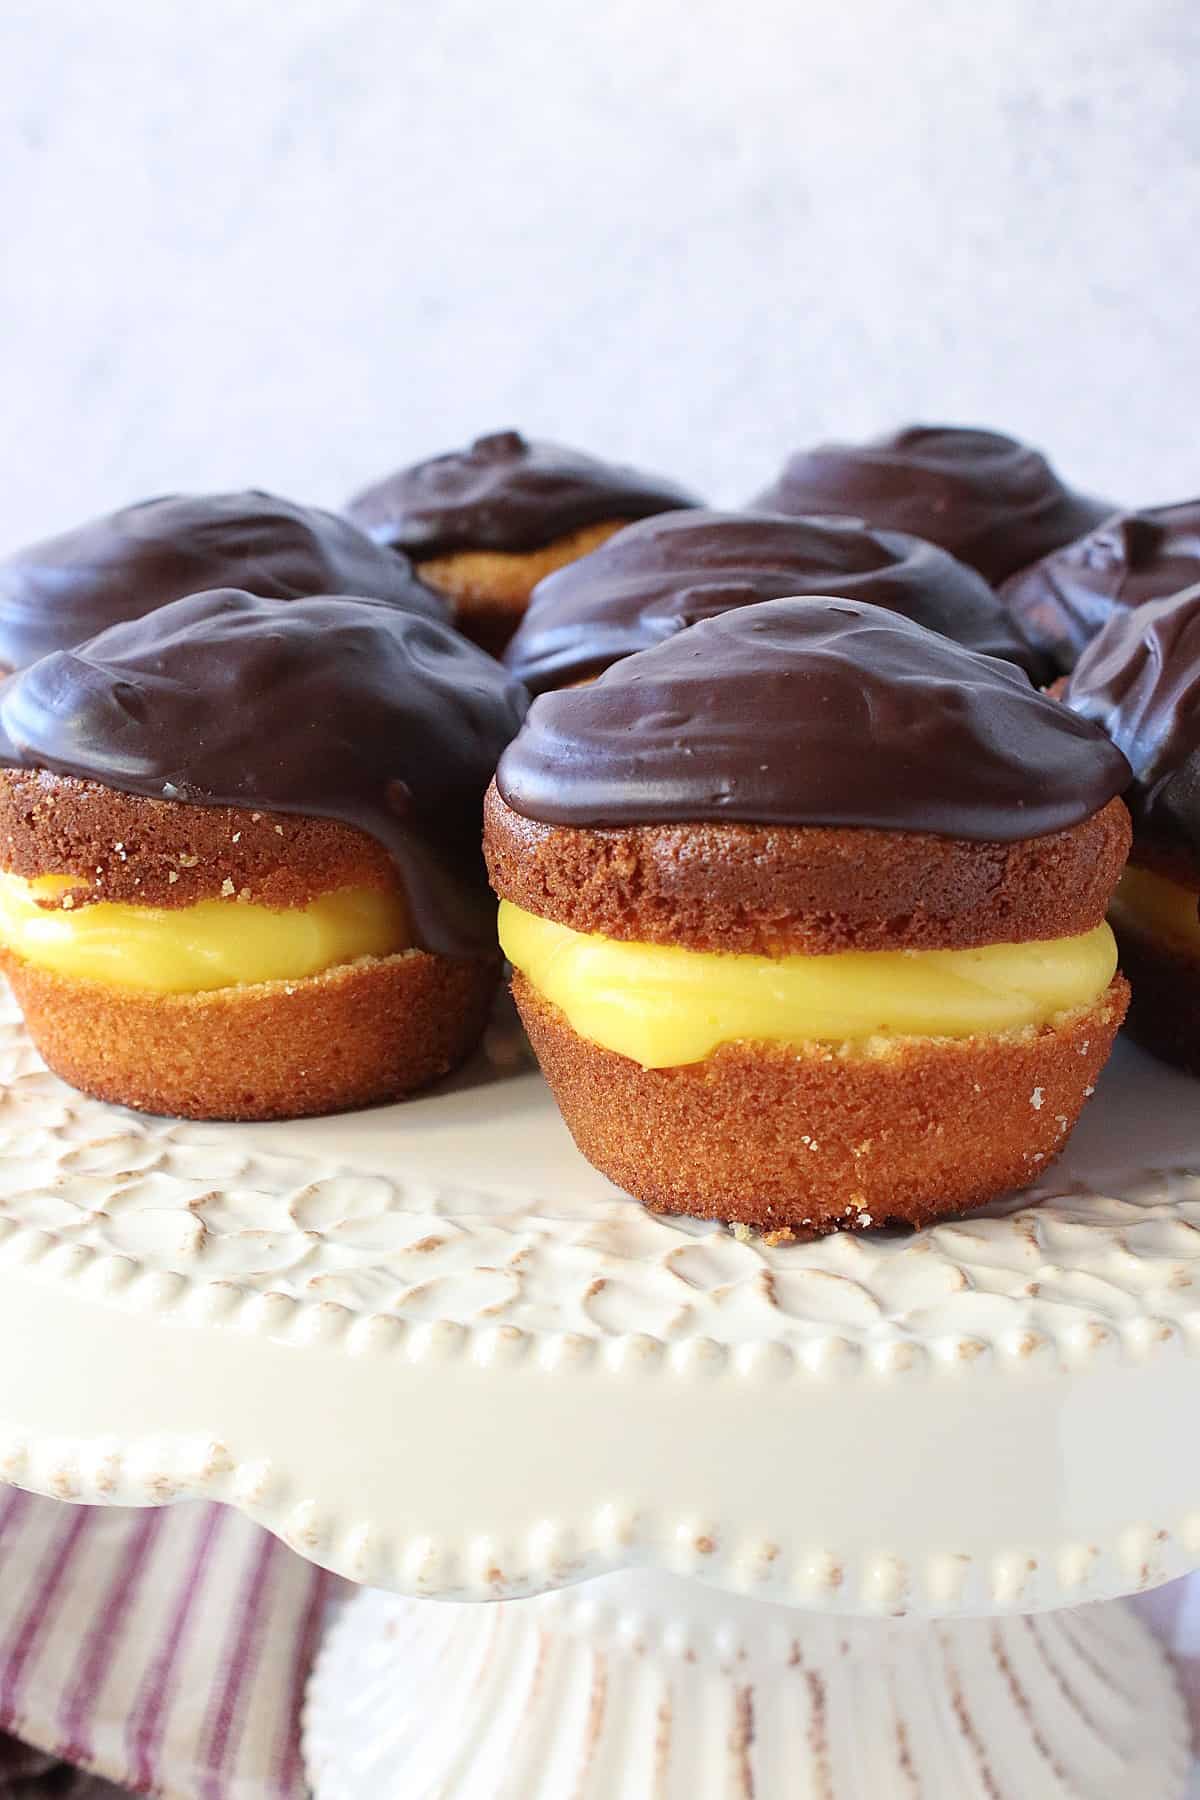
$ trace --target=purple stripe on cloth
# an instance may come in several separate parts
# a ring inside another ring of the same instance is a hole
[[[1194,1605],[1195,1586],[1186,1578],[1168,1583],[1147,1593],[1131,1597],[1128,1604],[1156,1634],[1169,1644],[1174,1644],[1180,1623],[1191,1601]]]
[[[0,1506],[0,1552],[4,1549],[3,1537],[5,1533],[19,1522],[22,1514],[29,1510],[32,1498],[25,1490],[10,1488]]]
[[[71,1508],[73,1516],[65,1532],[52,1543],[39,1566],[26,1607],[5,1658],[0,1678],[0,1725],[11,1729],[17,1722],[25,1674],[40,1639],[53,1620],[69,1568],[88,1526],[90,1515],[86,1507]]]
[[[203,1800],[222,1800],[228,1789],[227,1777],[234,1762],[246,1714],[248,1687],[267,1617],[264,1601],[270,1575],[281,1549],[274,1537],[264,1533],[254,1559],[253,1571],[239,1611],[234,1614],[234,1624],[224,1658],[224,1679],[218,1678],[202,1737],[206,1771],[201,1792]]]
[[[82,1644],[69,1685],[64,1694],[61,1712],[62,1739],[58,1753],[68,1762],[88,1763],[92,1755],[91,1723],[105,1668],[118,1653],[122,1636],[139,1591],[141,1579],[166,1515],[156,1509],[148,1509],[136,1522],[123,1555],[119,1557]]]
[[[280,1773],[278,1785],[279,1800],[294,1800],[294,1796],[303,1792],[305,1787],[300,1724],[305,1690],[316,1652],[327,1608],[337,1580],[325,1570],[314,1568],[311,1592],[292,1660],[288,1713],[284,1725],[284,1739],[278,1754]]]
[[[129,1748],[130,1780],[135,1787],[151,1790],[161,1784],[161,1771],[156,1755],[166,1731],[176,1671],[197,1599],[203,1587],[215,1542],[224,1521],[224,1510],[214,1506],[209,1509],[195,1550],[169,1612],[161,1648],[150,1663],[127,1721],[126,1740]]]
[[[1172,1656],[1178,1681],[1191,1719],[1195,1751],[1200,1755],[1200,1575],[1178,1579],[1127,1602],[1159,1639]]]
[[[299,1740],[299,1710],[329,1597],[340,1584],[233,1511],[211,1504],[147,1510],[72,1505],[0,1487],[0,1800],[45,1779],[45,1800],[114,1800],[116,1781],[138,1791],[196,1800],[302,1800],[306,1792]],[[2,1732],[6,1717],[37,1751],[25,1752]],[[96,1772],[69,1777],[67,1762]]]

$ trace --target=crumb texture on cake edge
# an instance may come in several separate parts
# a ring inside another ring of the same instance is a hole
[[[195,1119],[260,1120],[341,1112],[397,1099],[449,1072],[468,1056],[482,1034],[500,974],[499,960],[453,961],[417,949],[384,958],[363,959],[307,978],[182,995],[149,994],[61,977],[0,951],[0,970],[7,975],[39,1055],[64,1081],[97,1098],[147,1112]]]
[[[1129,984],[1118,974],[1096,1005],[1025,1032],[959,1040],[892,1040],[877,1054],[832,1046],[728,1045],[702,1064],[646,1071],[628,1059],[585,1041],[518,973],[513,994],[542,1069],[578,1148],[610,1180],[650,1208],[803,1236],[894,1223],[924,1225],[1032,1184],[1064,1146],[1108,1056],[1129,1002]]]
[[[1128,853],[1131,831],[1127,809],[1117,798],[1070,830],[999,844],[944,838],[928,833],[811,827],[759,827],[730,822],[597,829],[546,825],[517,814],[491,783],[484,805],[484,850],[493,887],[501,898],[581,932],[708,951],[829,954],[851,949],[950,949],[1078,935],[1100,924]]]

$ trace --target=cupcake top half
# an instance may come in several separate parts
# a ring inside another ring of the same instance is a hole
[[[479,845],[482,796],[500,753],[521,723],[525,693],[500,667],[444,625],[375,601],[334,596],[282,601],[231,589],[194,594],[39,661],[0,688],[0,767],[11,772],[4,785],[8,870],[27,877],[84,873],[89,881],[80,903],[110,897],[176,907],[214,895],[290,905],[284,816],[335,822],[363,849],[359,860],[382,856],[398,871],[416,946],[448,956],[494,953],[494,913],[485,889]],[[40,785],[74,777],[70,802],[39,812]],[[150,812],[123,797],[168,804]],[[234,836],[226,811],[241,813]]]
[[[0,561],[0,669],[21,669],[46,654],[79,644],[109,627],[200,591],[232,586],[273,600],[342,593],[377,599],[430,619],[446,619],[445,602],[418,581],[406,561],[388,553],[350,522],[333,514],[257,491],[207,495],[170,495],[145,501],[89,521],[68,532],[17,551]]]
[[[400,470],[359,493],[347,506],[348,514],[378,541],[419,559],[469,551],[523,552],[538,549],[581,528],[615,520],[625,522],[665,510],[697,504],[693,496],[672,482],[625,465],[609,463],[561,445],[527,439],[514,430],[479,437],[467,449],[443,454]]]
[[[1069,672],[1087,645],[1112,618],[1200,582],[1200,499],[1118,513],[1084,536],[1020,572],[1004,585],[1003,601],[1026,638],[1062,672]]]
[[[1114,616],[1083,653],[1062,690],[1062,701],[1079,716],[1101,727],[1126,757],[1134,774],[1127,798],[1135,825],[1135,860],[1161,862],[1166,873],[1178,873],[1193,889],[1200,887],[1200,584],[1178,594]]]
[[[886,608],[951,637],[966,647],[1016,663],[1036,678],[1049,666],[1021,640],[996,596],[980,575],[932,544],[904,533],[875,529],[850,518],[803,518],[693,510],[658,515],[625,528],[588,556],[542,580],[504,657],[508,667],[536,693],[590,679],[624,657],[649,649],[702,620],[732,610],[787,596],[836,594]]]
[[[901,615],[859,601],[786,598],[722,613],[611,669],[591,686],[540,696],[499,766],[496,787],[509,809],[534,821],[588,828],[686,821],[853,827],[1005,842],[1067,830],[1102,809],[1129,781],[1128,765],[1101,730],[1036,692],[1020,669],[958,645]]]
[[[608,463],[556,444],[530,440],[511,430],[479,438],[465,450],[445,454],[396,472],[351,500],[347,511],[379,541],[413,557],[423,581],[447,597],[460,630],[490,652],[499,656],[518,625],[537,581],[591,551],[625,524],[653,514],[695,504],[694,497],[673,483],[631,467]]]
[[[1004,434],[960,427],[916,425],[858,444],[831,442],[792,454],[775,481],[752,504],[758,509],[799,514],[850,513],[877,527],[910,532],[943,547],[995,584],[1096,526],[1115,509],[1109,504],[1068,489],[1042,453]]]
[[[1127,797],[1135,828],[1130,856],[1110,912],[1134,993],[1129,1018],[1130,1037],[1163,1060],[1200,1076],[1200,585],[1177,594],[1115,613],[1086,649],[1059,691],[1066,705],[1103,728],[1127,757],[1134,775]]]

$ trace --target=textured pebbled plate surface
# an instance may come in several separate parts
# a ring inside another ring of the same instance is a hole
[[[360,1579],[413,1592],[480,1597],[532,1591],[622,1564],[652,1563],[753,1592],[856,1612],[1010,1610],[1123,1592],[1200,1564],[1200,1455],[1184,1428],[1200,1394],[1200,1111],[1196,1086],[1122,1046],[1065,1158],[1045,1178],[1039,1195],[918,1234],[865,1234],[776,1247],[697,1222],[652,1218],[579,1158],[510,1020],[499,1017],[485,1055],[451,1084],[406,1105],[342,1118],[260,1126],[207,1126],[142,1118],[83,1098],[45,1072],[7,1001],[0,1028],[0,1460],[6,1476],[45,1493],[143,1503],[201,1493],[234,1501],[316,1559]]]

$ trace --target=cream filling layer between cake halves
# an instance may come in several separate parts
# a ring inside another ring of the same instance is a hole
[[[543,998],[559,1008],[579,1036],[652,1069],[702,1062],[723,1044],[736,1041],[857,1043],[899,1037],[954,1038],[1018,1031],[1093,1005],[1107,989],[1118,966],[1115,939],[1107,923],[1075,937],[956,950],[851,952],[777,957],[707,952],[584,934],[501,901],[500,942],[507,957]]]
[[[397,894],[376,889],[348,887],[323,893],[301,908],[273,909],[232,897],[208,899],[176,909],[107,901],[63,906],[88,884],[70,876],[47,876],[30,881],[0,872],[0,945],[27,963],[71,978],[158,993],[195,993],[280,980],[299,980],[365,957],[388,956],[408,947],[410,940],[403,902]]]

